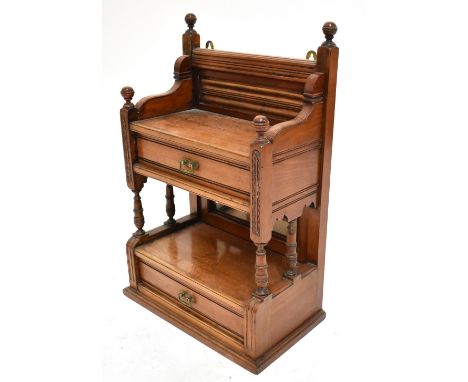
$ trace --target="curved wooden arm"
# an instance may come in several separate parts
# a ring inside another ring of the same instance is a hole
[[[135,107],[138,111],[138,120],[155,117],[180,111],[189,109],[193,106],[192,97],[192,75],[190,57],[186,55],[178,58],[175,63],[174,68],[174,74],[175,82],[171,89],[165,93],[145,97],[138,101]]]
[[[305,123],[308,119],[311,113],[312,109],[311,105],[303,105],[303,107],[299,113],[296,117],[288,121],[282,122],[275,125],[270,128],[265,135],[270,142],[275,142],[281,136],[285,134],[289,131],[297,128]]]
[[[277,124],[270,128],[265,135],[267,139],[273,143],[275,152],[283,149],[292,148],[305,142],[320,138],[321,130],[324,81],[324,77],[323,73],[313,73],[307,79],[304,88],[304,103],[302,109],[294,119]]]

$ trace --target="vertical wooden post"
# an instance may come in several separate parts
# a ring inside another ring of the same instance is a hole
[[[197,20],[196,15],[190,13],[185,16],[185,20],[187,24],[188,28],[186,32],[182,35],[182,39],[183,55],[191,55],[194,48],[200,48],[200,36],[193,28]],[[190,213],[198,213],[198,208],[197,197],[195,194],[189,193],[190,203]]]
[[[251,239],[257,247],[256,253],[255,276],[257,287],[254,292],[254,295],[261,296],[267,296],[270,292],[267,287],[268,283],[268,268],[265,247],[271,238],[272,232],[272,209],[271,192],[272,160],[272,145],[265,135],[270,125],[268,120],[265,116],[259,115],[254,118],[253,123],[257,133],[257,137],[250,147],[251,175],[250,235]]]
[[[166,187],[166,196],[165,194],[166,202],[166,213],[169,219],[163,223],[166,225],[171,225],[176,223],[175,219],[173,218],[175,214],[174,194],[172,185],[167,184]]]
[[[320,190],[317,196],[317,203],[316,208],[309,208],[308,215],[308,259],[317,264],[319,279],[317,284],[319,287],[316,291],[318,300],[321,302],[323,297],[323,285],[325,258],[328,212],[329,192],[332,149],[334,117],[338,61],[339,50],[335,43],[332,41],[337,31],[337,27],[335,23],[331,22],[326,22],[322,28],[326,39],[316,52],[318,56],[317,61],[318,70],[326,75],[326,84],[324,94],[324,111],[322,135],[322,145],[320,185]]]
[[[294,221],[288,222],[287,233],[287,239],[286,243],[287,251],[286,256],[288,260],[289,264],[289,268],[284,274],[285,277],[292,278],[297,275],[297,242],[296,238],[297,228],[297,220],[292,220]]]
[[[133,234],[135,237],[144,235],[145,231],[143,230],[144,222],[144,218],[142,204],[140,196],[140,192],[142,189],[147,178],[138,174],[133,171],[133,166],[136,156],[136,151],[135,138],[129,127],[130,122],[138,119],[138,112],[131,101],[134,95],[134,91],[133,88],[127,86],[122,88],[121,94],[125,101],[125,103],[120,111],[122,134],[127,185],[134,194],[134,223],[137,229],[137,231]]]
[[[196,22],[197,18],[194,14],[190,13],[185,16],[185,21],[187,24],[188,28],[182,36],[182,40],[183,52],[184,55],[191,55],[194,48],[200,48],[200,35],[193,29]]]
[[[197,194],[189,193],[189,199],[190,213],[193,214],[200,214],[199,207],[199,198],[201,198],[196,195]]]

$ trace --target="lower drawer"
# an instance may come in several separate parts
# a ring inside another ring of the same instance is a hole
[[[146,282],[152,286],[164,292],[178,301],[182,305],[190,309],[193,309],[213,320],[232,331],[243,337],[244,322],[243,318],[194,291],[175,280],[142,262],[139,262],[139,273],[141,280]]]

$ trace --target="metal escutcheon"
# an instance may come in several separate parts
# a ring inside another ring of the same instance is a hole
[[[188,307],[191,307],[191,304],[195,302],[195,301],[194,297],[187,292],[185,291],[181,291],[178,295],[178,301],[182,303],[184,305]]]
[[[180,163],[180,170],[186,173],[193,174],[195,170],[198,170],[199,168],[199,164],[197,161],[193,161],[190,159],[185,158],[181,160],[180,159],[179,165]]]

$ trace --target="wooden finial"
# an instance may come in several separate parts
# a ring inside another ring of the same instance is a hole
[[[188,28],[182,37],[182,41],[183,53],[185,55],[191,55],[193,50],[200,47],[200,36],[194,28],[197,18],[193,13],[188,13],[185,17],[185,21],[187,24]]]
[[[125,101],[126,101],[123,107],[129,109],[133,107],[134,105],[131,101],[135,93],[132,87],[126,86],[121,89],[121,94]]]
[[[267,117],[262,115],[257,115],[253,120],[253,124],[256,130],[257,134],[256,142],[266,142],[268,141],[266,137],[265,136],[266,131],[268,130],[270,126],[269,121]]]
[[[193,28],[197,20],[197,16],[192,13],[188,13],[185,17],[185,22],[186,22],[188,27],[190,31],[194,29]]]
[[[332,41],[338,29],[336,24],[334,22],[328,21],[323,25],[322,30],[325,35],[326,40],[327,41],[323,42],[322,46],[327,47],[336,47],[336,44]]]

